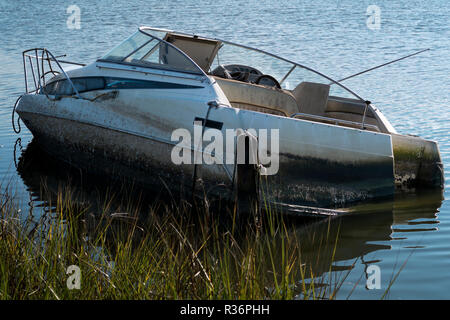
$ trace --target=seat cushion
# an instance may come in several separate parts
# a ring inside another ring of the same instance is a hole
[[[307,114],[319,115],[323,115],[326,109],[330,87],[329,85],[325,84],[309,82],[301,82],[292,92],[293,95],[298,103],[298,108],[299,112]]]
[[[259,85],[233,80],[214,77],[222,90],[232,105],[238,108],[283,115],[289,116],[299,111],[298,110],[297,103],[293,95],[287,91],[275,88]]]

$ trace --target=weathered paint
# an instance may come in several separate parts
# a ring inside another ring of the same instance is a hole
[[[391,196],[393,192],[393,186],[392,159],[380,157],[375,157],[371,160],[338,162],[329,160],[281,154],[280,175],[268,177],[268,183],[278,185],[277,201],[288,203],[301,203],[312,206],[343,206],[349,203],[379,197]]]

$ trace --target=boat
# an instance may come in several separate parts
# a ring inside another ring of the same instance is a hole
[[[225,40],[170,30],[142,26],[126,40],[92,63],[82,64],[63,60],[44,48],[34,48],[22,52],[26,92],[17,100],[14,110],[46,151],[65,162],[100,171],[112,176],[127,176],[142,182],[162,186],[171,192],[231,196],[238,190],[264,189],[264,200],[294,210],[307,206],[322,208],[344,207],[350,203],[393,196],[397,189],[426,188],[443,188],[443,167],[437,142],[415,136],[399,134],[377,107],[338,81],[310,67],[259,49]],[[254,174],[265,184],[264,188],[253,180]],[[243,152],[243,161],[238,161],[237,149]]]

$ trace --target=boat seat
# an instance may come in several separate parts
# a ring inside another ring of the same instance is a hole
[[[362,122],[362,118],[364,113],[365,103],[355,99],[346,98],[340,97],[330,96],[327,103],[327,107],[325,111],[325,116],[343,120],[351,121],[356,122]],[[378,126],[378,122],[370,109],[368,109],[366,114],[365,123]]]
[[[241,109],[249,110],[286,116],[288,117],[298,112],[298,108],[296,100],[290,92],[283,90],[266,86],[253,84],[229,79],[225,79],[218,77],[214,77],[231,104],[234,107]]]
[[[342,97],[330,96],[327,105],[326,112],[340,112],[353,114],[358,115],[363,115],[365,107],[366,106],[364,102],[354,99],[346,98]],[[368,108],[366,116],[374,118],[372,111]]]
[[[317,83],[309,82],[301,82],[296,88],[291,91],[296,100],[298,104],[298,112],[307,114],[318,115],[323,116],[327,107],[328,98],[329,94],[330,86],[326,84]]]

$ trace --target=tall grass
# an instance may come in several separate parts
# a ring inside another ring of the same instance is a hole
[[[3,195],[0,201],[0,299],[333,299],[344,279],[331,276],[334,253],[338,239],[327,234],[313,236],[320,239],[313,258],[302,255],[302,241],[298,239],[290,224],[272,208],[263,214],[262,227],[255,226],[252,219],[237,220],[235,208],[221,209],[221,213],[209,206],[192,206],[183,202],[159,202],[147,205],[137,197],[120,198],[118,194],[111,193],[97,197],[99,205],[81,201],[70,187],[60,188],[54,195],[49,195],[44,184],[41,193],[47,196],[45,213],[38,214],[32,209],[26,218],[19,211],[18,206],[9,195]],[[75,265],[81,269],[81,289],[70,290],[67,285],[67,267]],[[315,270],[320,263],[325,264],[317,274]]]

